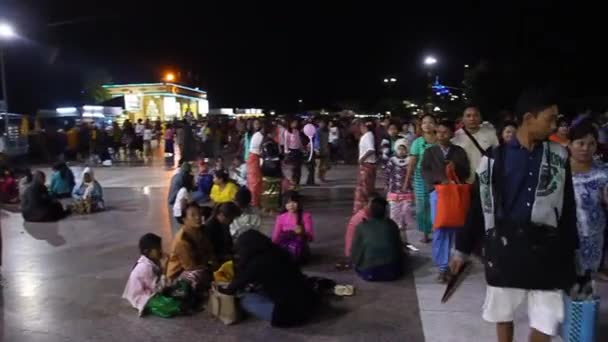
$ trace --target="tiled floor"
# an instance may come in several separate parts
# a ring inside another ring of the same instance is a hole
[[[271,328],[262,322],[249,320],[227,327],[209,318],[206,313],[168,320],[151,317],[139,318],[121,297],[126,278],[137,257],[137,240],[145,232],[154,232],[162,236],[165,247],[169,246],[172,234],[171,221],[165,201],[168,182],[174,170],[159,165],[146,167],[119,167],[96,169],[96,175],[104,187],[109,210],[88,217],[74,216],[58,223],[46,224],[24,224],[19,214],[2,212],[2,232],[4,243],[3,285],[0,289],[0,339],[7,342],[36,341],[213,341],[488,341],[494,341],[494,327],[481,321],[480,309],[484,296],[484,282],[480,267],[476,267],[471,275],[447,304],[439,303],[444,287],[436,284],[428,246],[421,246],[421,251],[411,258],[411,274],[401,281],[381,284],[361,282],[350,272],[336,272],[332,266],[342,253],[344,229],[352,207],[352,197],[355,169],[351,166],[340,166],[330,171],[331,183],[318,187],[304,189],[307,209],[312,212],[318,238],[312,247],[315,258],[305,269],[307,273],[331,278],[343,283],[353,283],[357,288],[356,296],[332,303],[325,313],[304,327],[284,330]],[[524,311],[518,317],[517,341],[525,341],[528,332]],[[607,339],[608,313],[604,306],[601,322],[603,339]],[[269,233],[272,228],[272,218],[264,220],[264,230]],[[411,241],[418,241],[415,231],[411,233]]]

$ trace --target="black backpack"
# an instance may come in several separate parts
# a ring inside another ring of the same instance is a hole
[[[268,139],[262,143],[262,167],[261,167],[263,176],[268,177],[272,177],[279,178],[282,176],[281,163],[280,153],[278,145],[272,139]]]

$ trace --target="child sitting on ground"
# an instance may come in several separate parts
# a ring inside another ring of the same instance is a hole
[[[235,201],[241,212],[240,216],[234,219],[230,226],[230,233],[234,241],[243,233],[248,230],[253,229],[259,231],[261,226],[261,217],[257,209],[251,206],[251,193],[245,186],[244,188],[240,188],[235,197]]]
[[[179,300],[161,294],[163,287],[164,279],[161,277],[162,239],[157,235],[149,233],[141,237],[139,241],[139,247],[141,255],[132,270],[123,293],[122,298],[128,300],[131,305],[138,310],[139,317],[147,313],[163,317],[171,317],[181,313],[181,304]]]
[[[288,251],[295,262],[304,263],[308,258],[310,254],[309,243],[313,241],[314,237],[312,218],[310,212],[304,212],[300,195],[296,192],[292,191],[285,194],[285,211],[276,218],[274,230],[272,236],[272,241]]]
[[[240,156],[238,156],[233,159],[230,169],[229,174],[231,179],[235,181],[239,187],[247,187],[246,172],[246,164]]]

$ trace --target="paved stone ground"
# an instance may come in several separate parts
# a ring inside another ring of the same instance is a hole
[[[307,326],[293,329],[274,329],[259,321],[246,320],[234,326],[226,327],[208,317],[206,313],[168,320],[152,317],[140,318],[121,297],[126,278],[137,257],[137,240],[145,232],[154,232],[162,236],[165,248],[170,245],[172,225],[165,201],[168,182],[173,172],[162,163],[150,166],[101,168],[96,170],[97,177],[104,186],[109,210],[88,217],[74,216],[58,223],[46,224],[25,224],[19,214],[2,212],[2,228],[4,247],[3,285],[0,289],[0,340],[9,342],[34,341],[187,341],[196,340],[229,341],[489,341],[495,340],[493,326],[482,321],[479,314],[485,291],[481,267],[477,266],[448,304],[439,303],[444,287],[434,283],[435,275],[428,246],[419,246],[422,250],[411,258],[410,267],[413,271],[408,277],[394,283],[366,283],[357,279],[352,272],[337,272],[332,267],[342,253],[344,227],[352,209],[352,198],[355,170],[353,166],[340,166],[331,171],[329,184],[303,190],[308,210],[312,212],[318,239],[312,246],[314,258],[304,271],[309,274],[325,276],[357,287],[356,296],[332,303],[321,316]],[[517,341],[525,341],[528,332],[524,306],[518,317]],[[599,342],[608,339],[608,312],[604,307],[601,319],[602,333]],[[272,217],[264,220],[264,229],[268,234],[272,228]],[[420,240],[415,232],[410,232],[410,242]],[[608,298],[607,288],[602,286],[604,298]]]

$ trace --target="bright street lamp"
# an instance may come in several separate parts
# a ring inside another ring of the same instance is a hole
[[[0,67],[1,79],[2,95],[3,95],[2,99],[4,102],[4,108],[0,108],[5,111],[5,135],[8,136],[8,102],[6,82],[6,76],[4,58],[4,53],[1,43],[0,45]],[[0,40],[8,40],[17,36],[13,27],[7,23],[0,23]]]
[[[424,64],[427,66],[431,66],[436,64],[437,63],[437,59],[435,57],[431,56],[427,56],[424,60]]]
[[[6,23],[0,23],[0,38],[6,39],[15,37],[16,35],[14,28],[10,25]]]
[[[175,75],[172,73],[167,73],[165,76],[165,81],[170,82],[176,81],[175,80]]]
[[[298,103],[301,103],[299,104],[303,103],[303,100],[302,99],[298,99]]]

